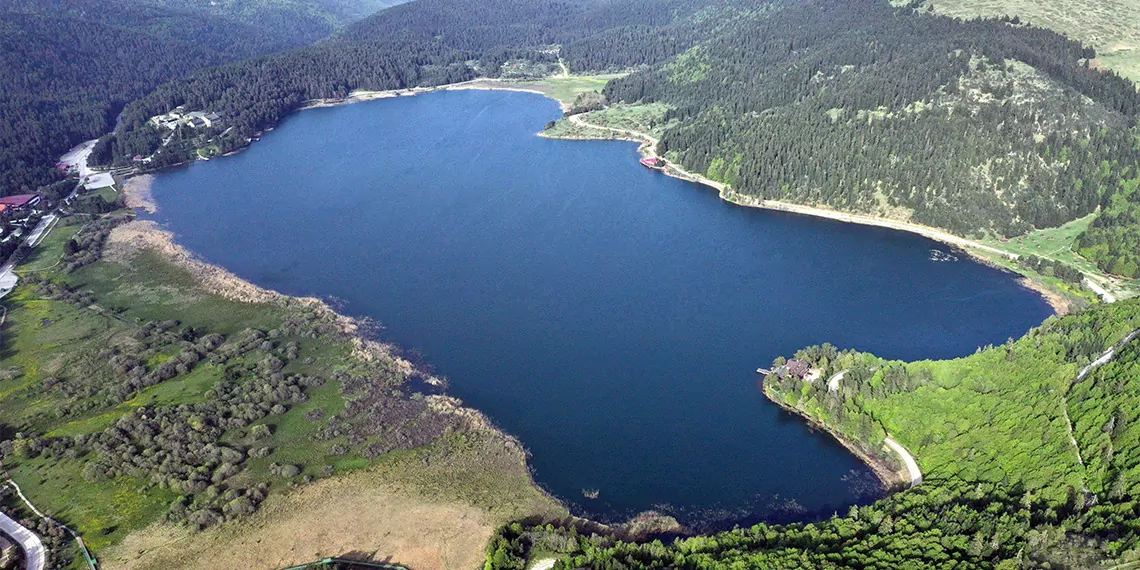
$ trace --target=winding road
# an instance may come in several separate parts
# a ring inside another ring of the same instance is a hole
[[[916,461],[908,450],[888,435],[884,441],[885,445],[899,456],[907,470],[910,481],[910,487],[913,487],[923,482],[922,473]],[[827,386],[828,390],[832,392],[838,392],[840,383],[849,369],[845,369],[833,375],[828,381]]]
[[[910,453],[900,444],[891,437],[887,436],[884,442],[886,446],[900,456],[908,472],[910,479],[910,487],[918,486],[924,480],[920,469],[916,461]]]
[[[828,380],[827,385],[829,391],[834,392],[838,392],[839,387],[840,383],[848,371],[849,370],[845,369],[835,374]]]
[[[44,570],[46,562],[46,550],[39,537],[3,513],[0,513],[0,531],[12,538],[21,545],[26,561],[25,570]]]

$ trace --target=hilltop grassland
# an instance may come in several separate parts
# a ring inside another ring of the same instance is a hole
[[[220,540],[239,552],[261,552],[265,555],[234,559],[234,567],[272,568],[354,550],[401,556],[423,568],[462,568],[478,558],[493,527],[513,518],[562,518],[567,512],[531,483],[522,447],[431,385],[439,382],[401,359],[393,348],[366,339],[369,324],[342,318],[318,300],[290,298],[258,288],[199,261],[174,244],[170,235],[121,211],[89,223],[62,223],[21,267],[21,285],[8,299],[0,356],[0,452],[5,467],[37,507],[78,530],[107,567],[207,567]],[[53,568],[72,565],[70,546],[49,544]],[[238,547],[249,540],[283,544],[267,551]],[[308,532],[301,539],[284,539],[302,526]],[[255,540],[241,530],[249,525],[260,533]]]
[[[1082,2],[1078,0],[1052,0],[1045,2],[1026,0],[919,0],[917,8],[953,17],[964,18],[1015,16],[1025,23],[1050,29],[1087,44],[1097,49],[1097,63],[1134,81],[1140,81],[1140,2],[1133,0],[1107,0],[1096,2]],[[895,4],[903,5],[908,2],[894,0]]]

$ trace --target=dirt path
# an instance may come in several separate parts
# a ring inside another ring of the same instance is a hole
[[[845,369],[839,372],[834,375],[829,379],[827,384],[829,391],[834,392],[838,392],[839,386],[846,373],[850,370]]]
[[[557,560],[553,558],[543,558],[535,561],[535,564],[528,570],[551,570]]]
[[[1083,469],[1086,467],[1079,444],[1075,438],[1072,421],[1068,413],[1068,404],[1067,399],[1072,387],[1081,382],[1095,369],[1110,362],[1122,348],[1140,336],[1140,329],[1137,329],[1104,352],[1095,360],[1082,369],[1072,384],[1062,397],[1062,409],[1070,442],[1074,449],[1077,460]],[[1082,492],[1088,493],[1086,476],[1082,473]]]
[[[1086,275],[1084,283],[1106,303],[1114,303],[1117,299],[1113,294],[1105,289],[1098,283]]]
[[[923,481],[923,477],[920,469],[917,463],[911,454],[900,444],[891,437],[887,436],[884,443],[893,451],[900,456],[908,472],[910,479],[910,485],[912,488]]]

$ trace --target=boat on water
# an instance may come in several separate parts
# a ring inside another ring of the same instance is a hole
[[[663,169],[666,163],[663,159],[656,157],[646,157],[641,159],[641,164],[649,168],[656,169]]]

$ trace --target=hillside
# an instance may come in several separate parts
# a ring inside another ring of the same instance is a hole
[[[888,433],[914,453],[927,479],[922,485],[820,523],[758,526],[672,542],[624,541],[593,529],[544,524],[567,517],[529,478],[521,445],[430,387],[434,379],[387,347],[366,343],[369,323],[349,322],[314,300],[287,299],[255,289],[192,261],[159,233],[119,210],[106,217],[68,217],[20,268],[21,286],[6,299],[0,350],[0,457],[33,501],[79,530],[102,559],[151,567],[247,567],[277,567],[364,545],[390,552],[396,562],[469,566],[489,539],[487,568],[525,568],[527,559],[557,553],[557,567],[1093,568],[1140,562],[1140,339],[1123,346],[1109,363],[1081,371],[1140,325],[1140,301],[1123,301],[1048,321],[1022,338],[954,361],[906,363],[822,345],[788,356],[812,363],[827,379],[844,372],[836,390],[790,378],[767,378],[767,395],[887,464],[896,460],[881,447]],[[306,104],[353,94],[486,79],[524,82],[562,72],[618,72],[605,88],[571,106],[613,126],[652,134],[667,158],[753,199],[775,199],[920,223],[1019,251],[1023,265],[1079,288],[1084,275],[1062,262],[1080,256],[1107,272],[1140,277],[1140,151],[1136,143],[1140,97],[1130,82],[1095,67],[1104,54],[1057,33],[1011,20],[958,21],[937,14],[974,0],[937,0],[935,10],[892,7],[886,0],[417,0],[347,24],[380,4],[371,0],[207,2],[184,0],[90,4],[85,0],[15,0],[0,10],[0,194],[28,192],[60,180],[53,161],[72,144],[120,129],[99,144],[99,157],[120,167],[155,169],[241,148]],[[179,107],[219,114],[216,125],[161,131],[148,119]],[[62,535],[46,533],[54,564],[65,567],[76,554]],[[13,497],[0,495],[6,509],[31,519]],[[551,131],[578,134],[572,120]],[[586,91],[600,82],[567,78]]]
[[[658,151],[745,194],[905,219],[974,237],[1019,235],[1034,228],[1053,227],[1092,212],[1129,177],[1136,158],[1129,129],[1140,100],[1129,83],[1099,74],[1080,65],[1090,51],[1053,33],[991,21],[960,23],[949,19],[898,12],[880,1],[810,1],[739,23],[664,64],[611,83],[604,92],[611,101],[666,103],[682,124],[664,132]]]
[[[0,5],[0,72],[6,79],[0,88],[0,195],[26,193],[57,180],[58,173],[51,172],[57,158],[78,142],[102,136],[115,125],[115,118],[125,104],[146,94],[158,85],[201,68],[303,46],[326,37],[336,29],[384,5],[385,1],[363,0],[356,2],[346,0],[271,2],[235,1],[223,2],[156,0],[150,2],[74,0],[11,0]]]
[[[1140,79],[1140,4],[1132,0],[1110,0],[1092,3],[1069,0],[1051,0],[1047,2],[1036,2],[1020,0],[921,0],[908,3],[915,8],[959,18],[998,17],[1017,17],[1020,21],[1057,31],[1069,37],[1087,44],[1097,49],[1097,63],[1135,81]]]
[[[1140,327],[1140,303],[1133,301],[1095,308],[1081,315],[1052,319],[1019,340],[956,360],[903,363],[827,346],[809,347],[793,355],[823,372],[815,383],[773,373],[764,380],[768,396],[889,462],[899,460],[882,445],[889,433],[916,456],[926,480],[870,506],[853,507],[844,515],[813,524],[761,525],[672,542],[622,542],[612,536],[583,533],[555,526],[505,527],[489,550],[489,569],[521,568],[526,557],[551,551],[563,553],[555,569],[787,567],[840,568],[1104,568],[1140,562],[1140,356],[1140,340],[1119,344]],[[1082,370],[1114,345],[1120,348],[1111,360],[1082,376]],[[844,371],[832,390],[825,381]],[[786,361],[782,357],[772,365],[779,371]]]
[[[517,68],[512,77],[519,79],[547,77],[558,70],[558,45],[572,46],[578,42],[627,29],[659,29],[681,21],[712,0],[585,0],[580,2],[499,0],[488,2],[469,0],[419,0],[383,11],[350,26],[335,38],[311,47],[205,70],[184,80],[169,83],[127,107],[124,114],[124,131],[113,140],[115,165],[129,165],[134,155],[154,156],[153,166],[169,165],[195,158],[196,145],[161,145],[161,137],[147,119],[180,105],[219,113],[223,119],[217,127],[192,133],[223,153],[247,145],[251,139],[309,101],[344,98],[356,90],[379,91],[462,82],[479,77],[500,78],[512,64]],[[662,60],[671,53],[657,50],[646,62]],[[626,46],[622,49],[641,51],[639,46]]]
[[[352,90],[386,90],[498,77],[508,68],[526,70],[518,79],[556,73],[558,58],[576,73],[638,69],[603,90],[610,104],[665,106],[658,152],[681,166],[727,184],[747,199],[778,200],[868,214],[931,226],[974,239],[1001,240],[1059,226],[1105,208],[1127,211],[1128,190],[1140,177],[1133,134],[1140,97],[1129,81],[1090,67],[1095,50],[1047,30],[1001,20],[958,20],[892,6],[880,0],[814,0],[758,5],[731,0],[609,1],[526,3],[427,0],[386,10],[351,26],[333,40],[314,47],[213,69],[165,86],[127,108],[125,132],[112,143],[115,164],[127,166],[135,155],[149,156],[159,150],[161,137],[145,120],[179,105],[221,113],[227,120],[212,131],[191,133],[199,142],[168,145],[154,155],[154,167],[190,160],[204,143],[215,153],[239,148],[308,100],[345,98]],[[1099,219],[1077,247],[1104,272],[1133,277],[1140,269],[1131,256],[1124,214]]]

